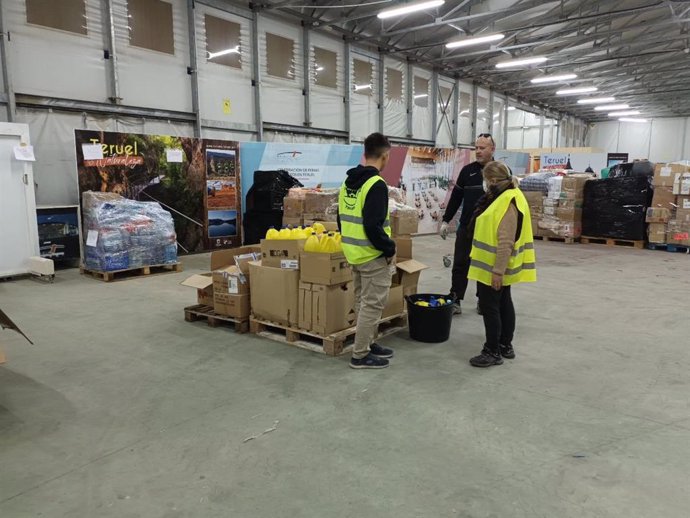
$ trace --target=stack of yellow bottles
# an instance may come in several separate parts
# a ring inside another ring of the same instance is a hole
[[[311,235],[312,231],[311,227],[304,229],[300,226],[295,228],[289,227],[284,227],[279,231],[272,227],[266,233],[265,239],[270,240],[280,239],[283,240],[300,240],[307,239]]]
[[[307,239],[304,249],[306,252],[323,253],[336,253],[342,251],[341,238],[340,233],[336,232],[323,233],[319,234],[315,231],[316,225],[315,223],[314,229],[311,234]]]

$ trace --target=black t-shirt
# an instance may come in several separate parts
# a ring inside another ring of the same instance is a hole
[[[467,227],[470,222],[477,202],[484,193],[483,186],[483,178],[482,173],[483,167],[480,163],[476,161],[462,168],[455,185],[443,218],[443,222],[450,222],[462,204],[462,210],[460,218],[460,227]]]

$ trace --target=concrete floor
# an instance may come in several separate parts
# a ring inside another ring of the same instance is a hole
[[[10,331],[0,332],[10,362],[0,368],[0,514],[3,518],[38,517],[240,517],[387,518],[688,517],[690,504],[690,392],[687,304],[689,257],[679,254],[592,246],[538,243],[540,283],[515,289],[518,317],[517,360],[488,370],[472,369],[467,362],[482,344],[482,318],[471,312],[455,319],[450,342],[426,346],[401,335],[385,340],[397,350],[392,367],[383,371],[351,371],[346,358],[334,359],[221,328],[183,322],[183,306],[193,303],[194,292],[177,284],[191,272],[206,268],[209,256],[185,257],[186,272],[107,284],[79,276],[76,270],[61,272],[53,286],[32,280],[0,283],[0,304],[37,344],[31,347]],[[450,271],[441,267],[441,255],[453,245],[430,236],[414,240],[417,257],[433,266],[422,278],[423,290],[445,290]],[[245,444],[244,440],[273,427],[277,429]]]

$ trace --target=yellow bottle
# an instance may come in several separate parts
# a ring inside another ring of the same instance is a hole
[[[296,240],[306,239],[307,236],[301,226],[299,226],[293,229],[292,230],[291,235],[291,239]]]
[[[320,243],[318,238],[315,232],[311,232],[313,233],[307,238],[304,248],[305,252],[320,252]]]
[[[307,238],[312,235],[312,234],[314,231],[315,230],[311,227],[309,226],[304,228],[304,231]]]
[[[334,237],[335,241],[339,244],[341,244],[342,240],[342,235],[339,233],[341,232],[335,232]]]
[[[272,225],[267,232],[265,238],[270,240],[279,238],[279,232]]]
[[[284,227],[279,231],[279,235],[278,239],[285,239],[287,240],[291,239],[291,230],[285,227]]]
[[[321,243],[321,251],[324,253],[334,253],[338,251],[338,245],[334,239],[331,233],[328,233],[324,238]]]
[[[316,222],[313,225],[313,230],[318,234],[322,234],[326,232],[325,226],[320,223]]]

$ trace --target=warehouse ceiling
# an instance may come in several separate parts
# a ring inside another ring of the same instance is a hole
[[[572,114],[591,121],[608,119],[608,114],[576,102],[589,96],[615,97],[617,104],[627,104],[642,117],[690,116],[690,1],[632,0],[572,0],[550,1],[526,0],[447,0],[441,6],[387,19],[378,19],[377,14],[383,10],[419,3],[394,0],[337,1],[271,0],[250,4],[254,9],[292,19],[299,18],[308,25],[334,33],[360,45],[366,45],[396,57],[437,69],[444,74],[479,83],[533,105]],[[503,40],[448,50],[445,45],[448,41],[503,33]],[[542,56],[549,59],[543,63],[519,68],[496,69],[496,63],[506,60]],[[576,74],[577,78],[554,84],[534,84],[530,81],[538,76]],[[597,87],[596,93],[578,96],[556,95],[560,88]],[[247,6],[246,2],[228,1],[236,5]]]

